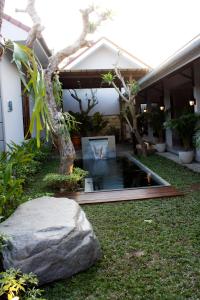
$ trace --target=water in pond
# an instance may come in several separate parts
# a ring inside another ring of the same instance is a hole
[[[93,190],[100,190],[119,189],[140,187],[153,186],[160,185],[152,179],[150,175],[141,170],[140,168],[127,158],[118,157],[114,159],[103,159],[77,160],[76,165],[89,172],[88,178],[92,178],[93,184]]]

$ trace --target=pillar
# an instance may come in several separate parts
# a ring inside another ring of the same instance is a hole
[[[167,128],[165,132],[165,136],[167,149],[169,149],[170,150],[173,146],[172,134],[172,130],[168,128]],[[171,109],[170,96],[170,90],[164,87],[164,102],[165,110]],[[168,112],[167,120],[170,120],[171,118],[171,112]]]
[[[148,121],[148,139],[150,142],[154,142],[153,130]],[[147,111],[151,110],[151,101],[147,98],[146,102],[147,100]]]
[[[200,113],[200,62],[195,62],[194,65],[194,76],[193,93],[194,97],[196,101],[196,104],[194,108],[194,110],[197,114],[197,112]]]
[[[194,74],[193,80],[194,78],[193,87],[193,94],[196,101],[196,103],[194,109],[195,113],[200,113],[200,62],[195,62],[193,66],[193,72],[194,70],[193,76]],[[195,157],[196,161],[200,162],[200,150],[199,148],[196,152]]]

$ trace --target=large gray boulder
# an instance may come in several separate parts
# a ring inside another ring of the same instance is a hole
[[[85,214],[78,204],[73,200],[66,198],[57,198],[44,196],[27,202],[19,206],[12,216],[0,224],[0,232],[8,236],[9,241],[7,246],[3,251],[3,264],[6,269],[13,267],[18,268],[25,273],[33,272],[37,275],[41,284],[51,282],[60,279],[69,277],[78,272],[85,270],[94,264],[96,260],[100,258],[100,245],[94,233],[91,225],[88,221]]]

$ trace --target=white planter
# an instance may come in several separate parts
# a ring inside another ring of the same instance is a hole
[[[200,150],[196,150],[195,160],[198,162],[200,162]]]
[[[166,144],[164,143],[158,143],[155,145],[155,149],[160,153],[165,152],[166,148]]]
[[[179,151],[179,158],[182,163],[187,164],[191,163],[193,161],[194,155],[194,151],[192,150],[190,151]]]

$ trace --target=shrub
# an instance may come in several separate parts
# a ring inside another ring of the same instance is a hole
[[[88,172],[76,167],[75,169],[74,167],[73,173],[69,175],[64,175],[56,173],[50,173],[45,176],[43,180],[46,184],[48,187],[52,187],[54,189],[63,189],[69,191],[75,191],[79,189],[79,188],[83,186],[83,179],[87,176]]]
[[[39,169],[42,162],[47,159],[47,157],[49,154],[49,147],[43,142],[41,142],[41,145],[39,149],[37,146],[37,142],[34,138],[24,142],[20,145],[14,144],[16,143],[12,143],[8,146],[9,148],[9,152],[8,150],[9,155],[11,155],[15,156],[22,152],[26,155],[29,155],[31,158],[27,163],[19,164],[16,167],[14,171],[15,171],[15,176],[18,178],[24,179],[24,181],[27,181],[29,177],[35,174]]]
[[[18,205],[23,193],[23,187],[22,187],[24,180],[23,178],[17,178],[15,172],[16,174],[15,170],[22,164],[26,164],[31,158],[30,154],[25,154],[25,152],[20,149],[21,150],[15,153],[1,153],[0,156],[0,216],[8,216],[17,206]]]
[[[197,123],[198,122],[200,121],[200,115],[198,114],[190,113],[186,113],[184,114],[183,114],[177,118],[169,120],[164,123],[165,128],[167,128],[174,129],[178,134],[182,142],[183,146],[185,150],[190,150],[188,149],[192,148],[193,136],[194,136]]]
[[[14,298],[15,296],[17,300],[19,296],[19,299],[30,300],[46,300],[41,298],[40,298],[42,291],[34,287],[38,285],[38,280],[36,276],[32,273],[27,274],[23,274],[20,270],[17,270],[12,268],[10,269],[9,269],[5,272],[0,273],[0,296],[3,296],[5,300],[6,298],[10,300]]]
[[[9,150],[5,153],[0,153],[0,216],[8,217],[16,208],[22,201],[23,195],[23,187],[24,183],[28,181],[31,177],[31,176],[37,172],[40,166],[42,161],[46,159],[49,152],[48,147],[43,144],[39,150],[37,147],[35,139],[32,139],[27,142],[25,142],[19,145],[12,143],[8,146]]]

